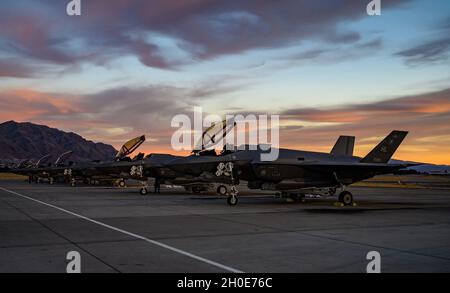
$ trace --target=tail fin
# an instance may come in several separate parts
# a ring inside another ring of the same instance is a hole
[[[334,155],[338,155],[353,156],[353,153],[355,141],[355,137],[353,136],[340,136],[336,142],[330,153],[330,154]]]
[[[400,131],[394,130],[382,141],[368,154],[360,161],[363,163],[387,163],[391,158],[408,133],[407,131]]]

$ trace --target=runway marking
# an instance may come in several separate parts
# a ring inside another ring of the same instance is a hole
[[[56,206],[36,199],[2,187],[0,187],[1,190],[41,204],[58,210],[85,220],[107,228],[144,241],[180,254],[191,258],[225,270],[234,273],[243,273],[243,271],[224,265],[219,263],[196,255],[180,249],[171,246],[155,240],[150,239],[146,237],[115,227],[93,219],[87,217]]]

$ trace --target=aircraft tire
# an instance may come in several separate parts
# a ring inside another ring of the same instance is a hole
[[[140,194],[143,195],[147,195],[148,192],[147,188],[143,187],[140,189]]]
[[[351,193],[347,191],[344,191],[339,194],[339,202],[340,202],[346,206],[349,206],[353,204],[353,197],[352,193]]]
[[[237,196],[231,195],[230,194],[227,198],[227,204],[231,206],[233,206],[237,205],[238,201],[238,200]]]
[[[220,195],[226,195],[228,192],[228,190],[226,186],[224,185],[220,185],[219,187],[218,185],[217,192]]]

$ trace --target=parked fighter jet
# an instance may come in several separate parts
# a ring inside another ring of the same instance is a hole
[[[197,177],[208,178],[208,180],[225,182],[231,186],[231,191],[227,199],[229,205],[237,205],[237,191],[236,186],[241,179],[247,181],[249,189],[260,189],[294,193],[298,193],[301,197],[307,194],[335,195],[336,189],[340,188],[339,201],[345,205],[353,205],[353,196],[345,187],[356,182],[381,174],[386,174],[412,165],[410,164],[388,164],[389,160],[407,135],[407,131],[392,131],[388,136],[363,158],[350,155],[346,150],[343,154],[340,142],[331,154],[287,149],[279,149],[279,157],[274,161],[261,161],[261,147],[251,151],[248,146],[244,149],[239,148],[231,150],[227,149],[217,155],[211,151],[173,160],[164,166],[176,172]]]
[[[53,184],[55,178],[58,174],[58,170],[64,165],[66,160],[71,156],[72,152],[68,151],[60,155],[57,159],[53,164],[49,163],[46,167],[43,163],[50,155],[46,155],[42,157],[35,163],[31,160],[24,160],[14,167],[5,169],[4,168],[3,172],[8,172],[21,175],[28,176],[29,183],[35,182],[37,183],[44,179],[48,179],[50,184]]]
[[[145,134],[128,141],[123,145],[114,158],[109,161],[103,161],[85,162],[72,165],[65,168],[59,168],[58,171],[63,173],[67,180],[73,186],[75,186],[76,180],[80,179],[87,183],[91,183],[96,180],[118,180],[119,186],[124,187],[126,182],[123,180],[131,177],[128,171],[132,165],[135,165],[137,161],[142,160],[143,155],[139,154],[133,159],[128,156],[146,141]]]
[[[124,175],[127,176],[127,174],[121,174],[121,170],[116,171],[116,167],[111,170],[110,165],[123,163],[124,164],[131,163],[133,160],[127,157],[129,155],[139,147],[145,140],[145,136],[139,136],[128,141],[124,144],[115,157],[111,159],[111,161],[102,162],[98,161],[90,162],[86,162],[75,164],[72,162],[66,163],[67,159],[72,155],[73,151],[68,151],[59,156],[57,160],[52,164],[45,166],[40,163],[48,157],[47,155],[38,160],[37,163],[24,165],[22,164],[18,167],[5,170],[12,173],[29,176],[29,182],[38,182],[46,178],[50,184],[53,184],[56,178],[62,177],[74,187],[77,178],[86,181],[90,181],[94,179],[121,179],[120,175]],[[123,179],[121,181],[122,185],[124,185]]]

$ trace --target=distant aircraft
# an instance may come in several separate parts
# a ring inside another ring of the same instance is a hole
[[[124,174],[116,168],[110,168],[111,165],[123,163],[125,165],[132,163],[132,159],[126,157],[137,149],[145,140],[145,136],[141,135],[126,142],[121,148],[115,157],[111,159],[111,161],[102,162],[98,161],[75,164],[72,162],[66,163],[67,159],[74,153],[72,151],[68,151],[59,156],[55,162],[46,166],[42,166],[41,162],[50,156],[46,155],[41,158],[34,164],[26,164],[21,163],[18,167],[5,170],[12,173],[29,176],[29,182],[38,182],[46,178],[51,185],[59,177],[64,177],[67,182],[74,186],[77,178],[89,182],[96,179],[119,179],[122,186],[124,182],[120,175],[129,176],[129,173]]]
[[[225,182],[231,186],[227,201],[229,205],[237,205],[237,191],[236,186],[241,179],[247,181],[249,189],[258,189],[280,191],[284,194],[298,194],[302,198],[306,194],[334,195],[340,187],[339,201],[345,205],[353,205],[353,195],[345,187],[356,182],[370,178],[376,175],[389,173],[416,164],[388,164],[389,160],[407,135],[407,131],[392,131],[388,136],[363,158],[352,156],[354,138],[340,138],[333,149],[331,153],[324,153],[285,149],[280,149],[278,160],[267,162],[261,161],[260,156],[263,151],[259,148],[251,151],[248,146],[244,149],[226,150],[217,155],[209,151],[204,154],[194,155],[176,159],[164,165],[173,171],[196,177],[209,178],[209,180]]]
[[[4,169],[3,172],[8,172],[21,175],[28,176],[29,183],[33,182],[37,183],[44,179],[48,180],[50,184],[54,184],[54,178],[59,174],[61,166],[64,166],[65,160],[69,158],[72,154],[72,151],[62,153],[53,164],[50,163],[46,166],[42,165],[43,160],[44,161],[51,156],[48,154],[42,157],[35,163],[32,162],[32,160],[24,160],[22,161],[14,167]]]
[[[144,143],[146,139],[145,135],[141,135],[124,143],[114,158],[109,161],[97,161],[75,164],[64,168],[63,173],[72,186],[75,186],[76,179],[80,179],[86,183],[91,183],[100,180],[117,180],[119,186],[124,187],[125,185],[125,179],[133,177],[131,176],[128,171],[130,167],[138,161],[142,160],[144,154],[140,154],[132,158],[128,157]]]

